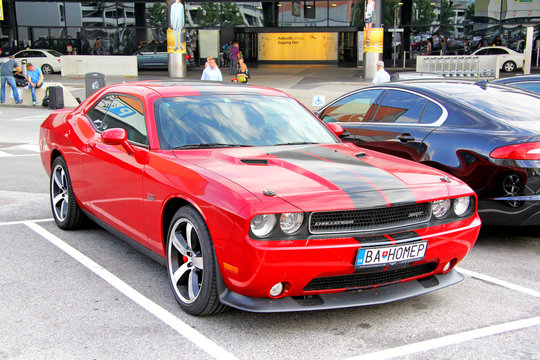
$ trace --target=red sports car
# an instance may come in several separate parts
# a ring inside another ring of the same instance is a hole
[[[203,82],[138,82],[110,86],[96,92],[74,110],[57,110],[43,122],[40,132],[41,159],[50,178],[51,207],[56,223],[62,229],[77,229],[89,218],[166,264],[172,291],[177,301],[186,312],[196,315],[212,314],[230,307],[257,312],[297,311],[346,307],[389,302],[433,291],[458,282],[464,278],[452,268],[471,250],[479,232],[480,222],[476,209],[477,200],[473,191],[461,181],[438,170],[395,157],[341,142],[337,137],[343,130],[336,124],[326,125],[293,98],[274,89]]]

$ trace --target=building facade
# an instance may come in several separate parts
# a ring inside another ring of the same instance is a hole
[[[313,47],[302,51],[301,59],[282,57],[286,61],[305,61],[338,63],[356,65],[358,58],[359,38],[364,27],[364,0],[338,1],[290,1],[184,1],[189,45],[197,55],[198,31],[202,29],[219,29],[222,43],[232,39],[238,41],[247,61],[264,61],[263,51],[273,59],[277,59],[272,51],[282,51],[288,44],[292,50],[294,43],[305,39],[309,46],[325,47],[323,54],[315,54]],[[104,54],[131,54],[142,44],[154,41],[164,43],[167,26],[166,1],[137,1],[125,2],[103,1],[33,1],[3,0],[4,19],[1,23],[1,46],[4,54],[28,47],[54,49],[63,53],[92,54],[96,40],[101,39]],[[375,14],[385,30],[385,59],[393,53],[424,53],[427,38],[433,38],[433,53],[440,51],[440,39],[447,37],[447,52],[462,53],[465,38],[475,47],[485,34],[488,44],[497,36],[501,36],[504,46],[518,48],[528,25],[536,28],[535,38],[540,30],[540,0],[374,0],[384,1],[382,14]],[[312,38],[317,38],[319,42],[307,42]],[[280,40],[290,38],[290,44]],[[313,59],[308,55],[314,53]]]

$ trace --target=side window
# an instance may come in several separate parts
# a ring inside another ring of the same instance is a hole
[[[108,109],[114,99],[114,95],[106,95],[90,110],[86,113],[86,117],[92,122],[96,130],[101,132],[102,130],[103,120]]]
[[[165,44],[160,44],[158,45],[157,46],[157,52],[163,53],[161,52],[167,52],[167,45]]]
[[[131,97],[124,95],[116,95],[111,103],[103,120],[101,127],[102,130],[113,128],[122,128],[126,130],[128,140],[141,144],[147,145],[147,134],[146,123],[143,108],[141,102]]]
[[[508,55],[508,51],[507,51],[503,49],[498,48],[494,48],[492,49],[491,50],[491,54],[494,55]]]
[[[417,95],[408,92],[395,90],[389,90],[380,103],[380,105],[373,121],[375,122],[394,123],[419,123],[422,112],[426,104],[427,99]]]
[[[477,55],[488,55],[488,50],[490,49],[485,49],[481,50],[474,54]]]
[[[39,51],[31,51],[30,54],[31,57],[39,58],[40,57],[46,57],[46,56],[43,52]]]
[[[443,111],[440,106],[430,101],[428,101],[428,103],[422,115],[420,123],[425,124],[431,124],[435,122],[439,119],[443,112]]]
[[[30,57],[29,52],[27,51],[23,51],[19,53],[14,57],[17,58],[23,58]]]
[[[360,122],[367,121],[372,118],[374,112],[376,107],[375,102],[377,98],[384,90],[369,90],[358,92],[340,100],[327,108],[322,115],[321,119],[326,123],[335,122]]]

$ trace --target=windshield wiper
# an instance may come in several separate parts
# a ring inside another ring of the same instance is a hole
[[[196,144],[188,144],[180,146],[173,148],[173,150],[184,149],[192,149],[211,148],[217,148],[238,147],[249,147],[252,145],[238,144],[216,143],[200,143]]]
[[[319,144],[316,142],[287,142],[289,143],[284,143],[274,144],[273,146],[291,145],[300,145],[315,144]]]

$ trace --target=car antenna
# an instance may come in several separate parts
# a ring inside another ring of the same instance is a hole
[[[474,84],[480,87],[485,90],[487,89],[488,82],[485,80],[480,80],[474,83]]]

